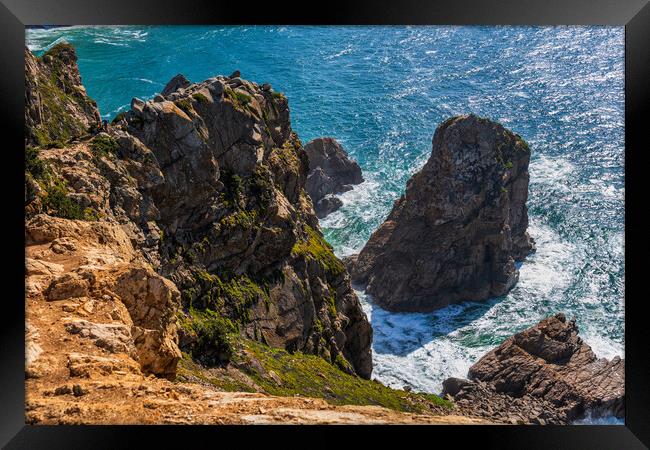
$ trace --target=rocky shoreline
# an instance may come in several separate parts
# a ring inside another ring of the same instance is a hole
[[[513,423],[540,424],[569,424],[588,415],[593,418],[608,416],[623,418],[625,409],[624,384],[624,360],[618,357],[608,360],[604,358],[598,359],[590,348],[579,336],[575,320],[568,320],[560,313],[543,320],[536,325],[512,336],[499,346],[485,355],[468,370],[469,380],[450,378],[444,381],[442,394],[451,400],[463,410],[477,416],[488,417]]]
[[[244,80],[239,72],[195,83],[178,74],[151,100],[132,99],[130,109],[103,125],[96,105],[83,88],[74,48],[62,42],[38,58],[25,48],[26,378],[26,415],[28,423],[472,423],[568,423],[586,413],[623,415],[623,360],[599,360],[578,337],[576,323],[558,315],[510,338],[471,367],[468,380],[446,379],[442,397],[389,388],[372,379],[372,328],[350,283],[363,281],[380,306],[397,311],[428,311],[456,302],[505,294],[518,279],[515,264],[535,248],[526,230],[529,147],[519,136],[490,121],[473,116],[454,117],[437,127],[430,161],[409,182],[405,193],[359,255],[341,262],[323,236],[318,220],[342,205],[337,195],[364,181],[359,167],[334,138],[320,138],[303,145],[291,126],[288,98],[268,84]]]
[[[313,202],[315,211],[320,220],[341,207],[343,202],[334,195],[351,190],[353,186],[364,182],[361,169],[355,161],[350,160],[344,149],[335,139],[326,137],[312,140],[304,146],[309,160],[309,171],[305,187]]]

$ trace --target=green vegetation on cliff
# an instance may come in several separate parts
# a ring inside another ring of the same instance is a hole
[[[27,147],[25,151],[25,174],[27,179],[30,179],[40,187],[39,195],[42,211],[54,216],[69,219],[86,220],[90,220],[94,221],[99,219],[99,215],[94,209],[82,207],[75,199],[70,196],[65,180],[58,177],[51,168],[49,163],[39,157],[41,149],[34,147]]]
[[[28,110],[37,108],[39,112],[36,122],[32,124],[30,142],[36,145],[44,147],[62,147],[64,143],[89,133],[87,122],[95,119],[92,115],[96,107],[96,102],[88,97],[83,89],[72,81],[76,68],[71,65],[77,58],[73,47],[66,43],[59,43],[43,54],[41,58],[36,59],[38,70],[27,80],[31,83],[27,87],[28,91],[32,91],[36,96],[38,102],[37,107],[30,102],[26,106]]]
[[[297,256],[299,255],[314,259],[328,272],[336,276],[342,274],[345,270],[343,263],[336,257],[330,244],[314,229],[307,225],[304,227],[306,234],[306,239],[297,241],[292,250],[292,254]]]
[[[193,340],[193,344],[191,348],[192,357],[208,365],[213,365],[223,361],[227,361],[232,357],[233,349],[232,343],[233,339],[233,334],[238,328],[229,320],[210,310],[205,310],[201,311],[190,308],[187,315],[183,314],[179,314],[179,325],[182,331],[188,338]]]
[[[234,337],[234,352],[229,366],[215,369],[205,369],[185,355],[179,364],[177,381],[193,381],[211,385],[226,391],[258,391],[279,396],[301,396],[322,398],[330,403],[338,405],[376,405],[399,411],[422,413],[452,407],[451,403],[433,394],[416,393],[393,389],[385,386],[378,382],[347,374],[318,356],[305,354],[298,352],[292,354],[284,350],[273,348],[252,340]]]

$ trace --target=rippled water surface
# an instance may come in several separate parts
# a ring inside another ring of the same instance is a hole
[[[110,119],[127,107],[132,97],[151,98],[179,71],[195,82],[239,69],[245,79],[270,83],[289,97],[293,127],[304,142],[319,136],[335,136],[361,165],[366,182],[343,195],[344,207],[322,221],[325,234],[340,256],[359,251],[377,226],[383,221],[411,175],[423,165],[431,152],[431,138],[438,123],[451,116],[471,112],[494,119],[526,138],[532,149],[529,207],[531,231],[539,249],[522,263],[519,283],[508,295],[481,303],[455,305],[430,314],[391,314],[375,306],[363,293],[359,293],[374,329],[374,376],[389,385],[439,393],[444,377],[465,376],[469,366],[481,355],[508,337],[559,310],[576,317],[583,337],[599,356],[623,355],[624,347],[624,168],[624,28],[587,27],[78,27],[27,31],[27,45],[38,53],[63,39],[77,46],[81,73],[89,94],[98,102],[102,115]]]

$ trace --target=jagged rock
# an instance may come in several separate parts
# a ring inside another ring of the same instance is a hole
[[[82,83],[76,62],[77,58],[74,48],[65,42],[54,46],[38,59],[25,47],[25,145],[29,146],[58,144],[88,134],[92,128],[97,126],[101,121],[96,102],[88,97]]]
[[[624,417],[624,361],[617,356],[611,361],[596,358],[590,347],[578,337],[578,330],[574,320],[568,322],[562,313],[543,320],[536,325],[509,338],[496,348],[485,355],[468,370],[469,380],[449,378],[443,382],[443,396],[449,395],[462,412],[506,422],[538,424],[567,424],[588,414],[594,417],[613,415],[620,418]]]
[[[76,353],[69,353],[67,366],[71,377],[76,377],[89,378],[99,375],[110,375],[116,372],[120,372],[136,374],[140,374],[140,368],[133,360],[124,358],[112,357],[105,357]]]
[[[333,199],[331,194],[337,194],[352,189],[352,185],[360,184],[364,181],[362,176],[361,169],[355,161],[349,159],[347,154],[340,144],[333,138],[326,137],[312,140],[304,146],[309,159],[309,172],[305,187],[313,202],[317,217],[322,218],[342,206],[340,199]]]
[[[48,300],[61,300],[73,297],[83,297],[88,295],[90,283],[78,274],[74,273],[67,273],[52,281],[46,294]]]
[[[512,288],[518,279],[515,261],[520,261],[535,248],[527,232],[528,220],[527,212],[529,147],[520,137],[492,121],[470,115],[451,118],[440,125],[434,134],[431,155],[424,167],[408,181],[405,194],[397,200],[386,221],[376,230],[351,266],[351,276],[355,282],[366,285],[366,290],[380,306],[392,311],[430,311],[450,304],[469,300],[476,301],[502,295]]]
[[[335,211],[339,209],[343,204],[342,200],[337,197],[329,195],[325,197],[317,203],[317,214],[319,218],[323,218]]]
[[[594,417],[611,414],[620,418],[624,417],[624,360],[618,357],[611,360],[598,359],[590,348],[578,335],[578,329],[574,320],[568,321],[563,314],[557,314],[541,321],[536,325],[509,338],[497,348],[489,352],[470,368],[468,375],[472,379],[490,383],[496,391],[516,397],[528,395],[549,401],[565,415],[568,420],[572,420],[588,412]]]
[[[37,290],[49,300],[77,298],[76,303],[63,305],[63,310],[85,316],[94,315],[93,319],[80,319],[73,317],[64,320],[64,327],[67,332],[85,339],[90,339],[98,347],[115,354],[124,354],[139,364],[141,372],[172,378],[181,355],[177,345],[176,314],[180,304],[180,294],[172,282],[160,276],[145,263],[120,225],[103,222],[75,221],[43,215],[39,215],[26,222],[28,274],[28,281],[44,287]],[[55,241],[70,244],[75,243],[67,253],[57,253],[49,244]],[[98,311],[111,311],[110,318],[118,323],[101,322],[107,318]],[[59,275],[58,267],[74,267],[73,271]],[[62,264],[54,263],[53,259]]]
[[[188,87],[190,84],[189,80],[187,80],[184,75],[178,74],[172,78],[166,85],[161,93],[162,97],[166,97],[180,89]]]
[[[167,278],[181,290],[183,304],[199,311],[209,308],[221,317],[239,323],[242,335],[279,347],[321,355],[330,362],[347,360],[357,374],[369,378],[372,367],[370,352],[371,329],[344,268],[322,236],[313,207],[304,188],[308,170],[308,158],[296,134],[291,129],[287,98],[241,78],[213,77],[201,83],[192,84],[178,75],[163,93],[164,101],[132,101],[132,108],[93,140],[67,144],[66,148],[41,150],[36,158],[47,163],[54,179],[60,179],[66,185],[66,196],[84,211],[90,210],[95,221],[81,227],[82,221],[59,219],[41,213],[34,217],[25,233],[28,246],[40,246],[65,236],[99,245],[103,250],[83,254],[99,281],[91,284],[89,295],[96,300],[103,297],[100,284],[113,291],[121,308],[107,312],[107,316],[129,325],[137,359],[143,370],[169,376],[180,354],[175,346],[174,308],[165,314],[166,293],[153,310],[165,320],[156,328],[153,320],[140,322],[140,300],[149,308],[152,271],[146,274],[150,281],[141,284],[127,274],[139,273],[144,260],[161,276]],[[70,249],[61,242],[51,247],[43,259],[69,258],[85,248]],[[128,242],[114,242],[111,234],[102,242],[94,241],[102,226],[112,234],[117,225]],[[36,299],[39,283],[52,282],[44,276],[34,276],[25,281]],[[112,245],[126,246],[126,253],[105,251]],[[167,294],[173,291],[164,281],[156,280]],[[121,276],[125,277],[124,291],[114,281]],[[152,359],[137,353],[151,345],[156,348],[145,351]],[[109,277],[100,269],[114,267]]]
[[[182,355],[177,345],[178,340],[175,315],[180,303],[180,293],[173,283],[157,274],[152,269],[145,267],[130,269],[116,278],[112,291],[118,295],[126,307],[133,322],[131,330],[133,337],[133,342],[137,352],[137,359],[145,373],[154,373],[159,375],[173,378],[176,371],[176,366]]]

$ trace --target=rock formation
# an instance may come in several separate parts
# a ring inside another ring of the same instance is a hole
[[[452,395],[455,400],[467,399],[466,404],[475,408],[481,403],[480,398],[486,399],[495,396],[507,396],[520,405],[514,409],[505,401],[501,413],[510,417],[514,412],[534,422],[536,411],[543,410],[547,414],[541,418],[550,423],[567,423],[588,414],[594,417],[613,415],[620,418],[624,417],[624,360],[616,356],[611,360],[597,358],[589,346],[579,337],[575,320],[568,321],[562,313],[543,320],[535,326],[516,334],[485,355],[469,369],[468,377],[473,381],[450,379],[445,381],[443,393]]]
[[[185,350],[192,354],[195,346],[221,346],[229,330],[276,347],[319,355],[346,371],[369,379],[372,368],[370,349],[372,330],[352,289],[347,271],[322,237],[310,198],[304,189],[308,170],[307,155],[290,125],[288,101],[282,94],[237,77],[217,77],[191,85],[183,76],[176,76],[153,101],[132,100],[130,110],[117,116],[107,131],[72,142],[67,134],[50,133],[48,139],[69,138],[63,146],[27,148],[26,209],[28,217],[59,217],[70,220],[106,223],[120,227],[141,257],[141,267],[115,276],[135,292],[120,290],[119,284],[111,289],[132,316],[142,321],[143,333],[132,328],[121,344],[128,346],[132,338],[136,352],[160,340],[146,331],[154,325],[166,327],[158,316],[137,309],[154,301],[147,291],[166,292],[179,288],[183,310],[180,333]],[[42,98],[48,87],[37,81],[49,74],[49,66],[56,67],[62,80],[79,80],[72,48],[62,44],[47,52],[48,63],[28,55],[26,98]],[[49,126],[59,114],[81,116],[80,105],[95,105],[79,88],[72,97],[62,97],[58,105],[40,102],[42,120]],[[73,276],[47,292],[56,297],[61,290],[91,288]],[[28,136],[37,135],[41,122],[28,122]],[[81,333],[94,334],[86,325],[70,325]],[[147,282],[154,272],[162,280]],[[42,144],[41,139],[28,138],[29,143]],[[219,350],[214,355],[228,355]]]
[[[309,162],[309,171],[305,187],[313,202],[317,217],[322,218],[341,207],[343,202],[333,195],[353,189],[352,186],[364,182],[361,171],[357,163],[349,158],[342,146],[333,138],[326,137],[312,140],[304,146]]]
[[[522,138],[492,121],[470,115],[452,118],[440,124],[434,135],[432,153],[425,166],[408,181],[405,194],[397,201],[385,222],[375,231],[362,251],[348,263],[353,281],[363,284],[379,305],[391,311],[429,311],[454,303],[471,300],[477,301],[505,294],[518,281],[518,270],[514,266],[535,248],[527,232],[528,220],[526,204],[528,192],[530,150]]]
[[[173,283],[156,273],[133,246],[123,229],[116,223],[70,220],[39,214],[26,222],[26,281],[27,321],[31,327],[47,332],[49,336],[62,335],[69,342],[72,335],[79,335],[80,344],[92,344],[107,357],[126,355],[137,364],[131,364],[129,370],[170,378],[174,378],[181,353],[178,347],[176,314],[180,307],[180,293]],[[36,358],[27,368],[29,377],[38,378],[55,374],[57,367],[43,358]],[[63,310],[64,316],[54,321],[55,311]],[[68,344],[66,352],[84,351]],[[50,356],[54,355],[53,349],[48,349]]]
[[[63,142],[88,134],[91,128],[97,126],[100,121],[100,116],[95,102],[87,97],[76,63],[77,57],[74,48],[67,44],[58,44],[44,54],[41,58],[37,58],[25,47],[26,86],[25,95],[25,145],[62,145]]]

